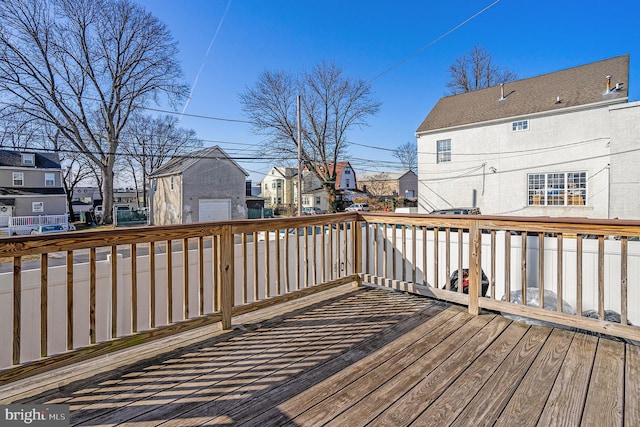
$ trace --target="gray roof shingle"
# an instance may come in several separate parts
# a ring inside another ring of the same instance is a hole
[[[236,161],[232,159],[218,146],[210,147],[186,154],[174,157],[168,161],[153,173],[151,175],[152,178],[157,177],[177,174],[183,172],[199,160],[207,158],[212,158],[229,160],[235,165],[247,176],[249,175]]]
[[[441,98],[415,132],[419,133],[482,122],[503,119],[603,102],[620,103],[628,100],[629,54],[521,80],[505,83],[504,88],[505,99],[501,100],[500,85],[465,93]],[[620,90],[606,91],[607,76],[611,76],[611,89],[615,88],[616,83],[620,83]]]
[[[36,152],[30,149],[23,151],[10,150],[0,149],[0,166],[19,167],[25,167],[22,163],[22,154],[34,154],[35,165],[31,167],[54,169],[61,169],[61,167],[58,155],[54,152]]]

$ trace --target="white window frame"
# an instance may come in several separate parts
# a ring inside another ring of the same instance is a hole
[[[22,157],[22,165],[29,166],[34,166],[35,164],[35,155],[32,153],[23,153],[21,157]]]
[[[518,121],[512,122],[512,132],[516,132],[527,131],[529,130],[529,120],[522,120]]]
[[[442,163],[451,162],[451,139],[445,139],[441,140],[436,140],[436,151],[437,155],[436,159],[436,163]]]
[[[24,173],[22,172],[13,172],[12,175],[12,180],[13,186],[24,186]]]
[[[55,174],[53,173],[45,173],[45,187],[54,187],[55,185]]]
[[[527,202],[528,206],[587,206],[588,184],[587,171],[573,171],[567,172],[531,173],[527,175]]]
[[[32,212],[35,213],[43,213],[44,211],[44,202],[40,201],[38,202],[32,202]]]

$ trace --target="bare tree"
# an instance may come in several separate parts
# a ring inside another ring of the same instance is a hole
[[[154,117],[139,115],[134,115],[130,121],[127,132],[126,142],[121,145],[124,158],[129,167],[137,190],[142,187],[144,194],[144,206],[147,206],[147,191],[148,177],[170,158],[186,154],[203,146],[202,141],[196,138],[196,132],[192,129],[183,128],[179,126],[179,121],[176,117],[168,116]]]
[[[328,194],[329,204],[329,211],[335,211],[335,183],[337,175],[337,168],[333,167],[346,153],[348,132],[354,128],[368,125],[365,119],[377,113],[381,104],[373,99],[370,84],[362,80],[345,77],[342,70],[334,64],[322,62],[310,71],[296,75],[284,72],[265,72],[260,75],[254,87],[247,89],[239,95],[244,111],[255,125],[254,130],[258,133],[269,136],[271,140],[267,150],[284,159],[297,157],[297,144],[301,144],[302,159],[310,170],[319,178]],[[297,95],[301,96],[302,139],[298,141],[297,133],[296,102]]]
[[[102,183],[104,222],[112,222],[114,167],[122,133],[132,113],[151,102],[159,102],[159,95],[166,95],[169,101],[182,99],[189,89],[182,82],[181,68],[176,60],[177,48],[166,26],[141,7],[128,0],[13,0],[0,2],[0,94],[13,109],[36,121],[50,125],[60,131],[60,135],[91,160],[99,169]]]
[[[478,45],[473,47],[469,53],[456,58],[455,63],[449,67],[450,76],[450,80],[447,84],[451,95],[459,94],[476,90],[515,80],[518,78],[518,74],[508,69],[497,66],[493,63],[492,53]]]
[[[16,112],[5,106],[4,108],[0,109],[0,146],[20,150],[31,148],[35,145],[40,146],[43,140],[42,130],[39,132],[38,126],[34,126],[33,122],[29,120],[27,116]]]
[[[417,167],[417,147],[416,143],[406,142],[406,143],[396,148],[393,152],[393,156],[397,158],[401,163],[404,169],[416,171]]]

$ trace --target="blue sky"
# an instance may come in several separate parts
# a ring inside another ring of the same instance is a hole
[[[446,94],[446,84],[449,79],[448,66],[474,46],[481,45],[493,54],[495,64],[509,68],[526,78],[624,54],[631,54],[630,81],[630,101],[639,100],[640,68],[640,0],[626,0],[610,3],[593,0],[498,0],[398,1],[322,0],[139,0],[140,4],[166,23],[178,43],[186,81],[192,86],[201,70],[185,113],[216,118],[245,120],[237,95],[253,83],[264,70],[302,71],[324,60],[335,62],[347,76],[371,81],[375,98],[383,103],[380,112],[369,120],[370,127],[350,132],[349,160],[359,174],[399,168],[390,150],[408,141],[415,142],[414,132],[438,99]],[[250,126],[243,123],[183,116],[181,125],[195,130],[206,146],[219,145],[251,174],[250,179],[258,183],[272,164],[256,158],[256,149],[266,142],[264,137],[252,133]],[[483,13],[406,61],[399,63],[488,6]],[[374,78],[394,65],[398,65],[380,77]],[[205,56],[216,32],[209,54]]]

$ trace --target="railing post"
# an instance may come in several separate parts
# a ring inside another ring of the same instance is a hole
[[[218,283],[220,299],[220,308],[222,316],[222,329],[226,330],[231,329],[232,309],[233,307],[234,295],[234,238],[231,225],[227,224],[222,227],[220,257],[220,279]]]
[[[363,272],[362,265],[362,221],[359,214],[358,219],[354,222],[354,226],[352,231],[353,247],[353,272],[357,278],[353,284],[355,288],[362,285],[362,279],[361,273]]]
[[[469,301],[468,310],[470,314],[478,315],[480,311],[479,308],[479,291],[481,284],[482,277],[481,270],[481,232],[479,226],[479,221],[473,220],[470,225],[469,234],[469,291],[468,295]]]

